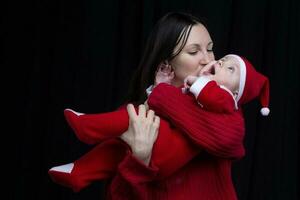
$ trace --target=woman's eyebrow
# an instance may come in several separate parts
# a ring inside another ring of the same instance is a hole
[[[200,48],[200,45],[196,43],[191,44],[187,45],[188,49],[190,47],[192,47]]]
[[[186,45],[187,48],[194,47],[199,48],[200,50],[201,46],[201,45],[197,43],[194,43]],[[213,45],[213,42],[212,41],[208,43],[207,46]]]

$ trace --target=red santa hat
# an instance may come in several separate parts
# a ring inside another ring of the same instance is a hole
[[[233,57],[237,59],[240,65],[240,79],[238,95],[236,99],[238,105],[242,105],[252,100],[257,97],[259,98],[262,107],[260,111],[263,116],[267,116],[268,115],[270,111],[268,107],[269,105],[269,81],[267,77],[256,71],[252,64],[245,58],[237,55],[231,54],[227,55]]]

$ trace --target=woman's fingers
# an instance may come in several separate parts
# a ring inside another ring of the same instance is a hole
[[[144,104],[140,104],[139,106],[139,110],[138,113],[139,117],[146,118],[146,108]]]
[[[129,123],[128,130],[119,137],[128,144],[131,148],[133,155],[148,165],[151,157],[153,145],[157,139],[159,127],[160,119],[155,114],[153,110],[149,110],[147,113],[144,105],[140,105],[138,110],[139,112],[137,115],[135,109],[132,104],[128,104],[127,107],[129,118],[130,118]]]
[[[160,118],[157,116],[154,117],[154,121],[153,125],[155,129],[154,137],[154,141],[156,141],[158,134],[159,127],[160,123]]]
[[[149,106],[147,100],[148,102],[148,98],[144,103],[146,111],[146,113],[149,109]]]
[[[155,116],[154,119],[154,124],[155,128],[158,128],[160,124],[160,118],[157,116]]]
[[[154,120],[154,115],[155,117],[154,112],[153,110],[148,110],[147,115],[147,119],[151,122],[155,121]]]
[[[121,136],[120,134],[120,138],[124,141],[130,146],[130,145],[132,142],[132,133],[127,130],[128,131],[124,132]]]
[[[137,116],[134,106],[132,104],[128,104],[127,106],[127,110],[129,117],[129,121],[135,120],[137,117]]]

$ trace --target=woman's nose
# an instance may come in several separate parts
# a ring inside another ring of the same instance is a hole
[[[201,58],[200,59],[200,63],[201,65],[205,65],[209,63],[211,60],[212,62],[212,60],[207,52],[203,53]]]

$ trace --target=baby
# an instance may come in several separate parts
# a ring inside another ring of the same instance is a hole
[[[75,192],[79,191],[94,181],[111,177],[114,174],[119,163],[124,157],[129,147],[120,140],[116,138],[128,129],[128,115],[126,109],[121,109],[113,112],[97,114],[85,114],[76,112],[68,108],[64,112],[67,121],[79,139],[88,144],[99,144],[91,150],[91,151],[72,163],[51,168],[49,174],[54,182],[72,188]],[[268,115],[269,109],[267,108],[269,101],[269,83],[267,78],[256,71],[250,62],[240,56],[230,54],[215,62],[211,63],[202,69],[198,77],[194,76],[189,76],[186,78],[183,90],[188,91],[188,94],[181,94],[187,96],[194,95],[201,107],[190,106],[189,109],[197,110],[197,116],[192,116],[201,122],[205,121],[208,116],[212,118],[221,118],[220,113],[225,113],[229,115],[237,111],[241,105],[246,103],[254,98],[259,97],[262,105],[264,107],[261,111],[263,115]],[[187,131],[184,124],[175,128],[170,126],[169,122],[161,118],[158,137],[153,149],[151,160],[159,169],[160,177],[164,177],[168,176],[186,164],[200,152],[200,148],[194,144],[183,134]],[[207,126],[198,125],[197,128],[189,129],[195,131],[186,133],[189,135],[200,135],[204,132],[207,134],[217,134],[219,124],[212,119],[211,122],[217,128],[213,130]],[[176,92],[180,89],[165,83],[161,83],[156,88],[169,88]],[[242,125],[235,130],[221,130],[224,131],[232,131],[231,135],[244,133],[244,127]],[[151,95],[150,93],[149,102],[150,109],[152,108]],[[167,70],[166,77],[168,77],[171,72]],[[176,146],[176,148],[170,148],[170,146]]]

